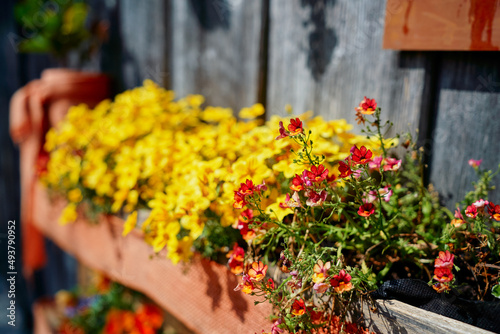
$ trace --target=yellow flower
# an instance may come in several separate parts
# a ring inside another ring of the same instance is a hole
[[[82,201],[83,197],[82,196],[81,190],[77,188],[73,189],[68,192],[68,199],[70,202],[77,203],[81,201]]]
[[[271,176],[272,170],[266,166],[264,161],[260,161],[252,157],[246,159],[242,158],[233,164],[232,168],[234,172],[236,182],[239,183],[245,182],[246,179],[250,179],[256,184],[260,184],[267,178]]]
[[[124,224],[124,228],[122,234],[122,236],[125,236],[129,234],[135,227],[137,223],[137,211],[134,211],[128,216]]]
[[[285,201],[286,195],[282,195],[276,199],[276,202],[270,205],[265,208],[265,212],[271,216],[272,218],[276,218],[278,221],[282,221],[285,216],[289,214],[293,213],[293,210],[289,208],[284,209],[279,206],[279,203],[281,203]]]
[[[247,108],[242,108],[240,112],[239,113],[239,117],[245,119],[254,119],[264,114],[265,110],[262,104],[258,103],[251,106],[253,107]]]
[[[187,262],[193,253],[191,249],[193,241],[190,237],[186,236],[179,240],[178,241],[176,238],[170,239],[167,245],[167,257],[175,264],[182,260],[182,261]]]
[[[76,221],[78,215],[76,209],[77,205],[74,203],[70,203],[66,205],[66,206],[63,210],[61,215],[59,218],[59,223],[63,225]]]
[[[178,222],[159,222],[157,225],[157,235],[154,239],[152,246],[153,246],[155,252],[159,252],[161,250],[172,240],[177,240],[177,235],[179,232],[181,227]]]

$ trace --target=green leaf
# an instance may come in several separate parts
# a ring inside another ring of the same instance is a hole
[[[495,284],[497,285],[493,286],[492,291],[492,295],[497,298],[500,298],[500,284]]]

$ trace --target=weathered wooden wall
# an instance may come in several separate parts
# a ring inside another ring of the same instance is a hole
[[[226,0],[185,1],[173,0],[166,2],[167,53],[160,59],[166,63],[169,80],[162,80],[182,96],[189,93],[205,94],[209,103],[238,109],[257,101],[266,104],[268,114],[285,114],[284,107],[290,103],[297,114],[310,110],[328,119],[343,118],[354,124],[354,108],[365,95],[376,99],[383,110],[383,115],[394,122],[394,133],[410,132],[415,135],[419,127],[419,142],[427,148],[428,178],[442,193],[444,203],[451,208],[472,188],[471,183],[475,178],[473,171],[467,164],[468,158],[484,159],[483,166],[494,169],[500,160],[496,154],[500,140],[498,117],[500,113],[499,95],[500,87],[498,53],[442,52],[404,52],[382,49],[385,13],[385,0],[260,0],[256,1]],[[401,8],[396,7],[388,9],[388,15],[395,13]],[[492,198],[498,201],[498,190]]]

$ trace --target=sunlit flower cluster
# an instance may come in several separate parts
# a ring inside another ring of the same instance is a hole
[[[240,213],[233,208],[234,193],[240,190],[242,203],[250,198],[264,181],[274,189],[263,201],[265,212],[273,212],[279,220],[292,210],[279,207],[285,196],[281,197],[280,184],[283,179],[294,176],[302,167],[293,162],[294,156],[289,150],[300,147],[296,143],[276,140],[275,130],[283,120],[273,115],[266,124],[256,118],[264,113],[264,108],[259,104],[241,110],[240,115],[245,121],[238,120],[230,109],[210,106],[202,107],[205,98],[199,95],[191,95],[175,101],[173,92],[160,88],[151,81],[145,81],[144,86],[117,95],[114,101],[104,101],[92,110],[83,105],[72,108],[64,121],[48,133],[45,148],[51,156],[42,179],[51,188],[64,192],[69,202],[61,217],[61,223],[73,222],[77,217],[79,203],[86,202],[87,207],[101,212],[129,214],[124,229],[125,235],[137,226],[137,210],[143,208],[152,210],[149,216],[141,225],[147,241],[157,252],[167,248],[167,256],[175,263],[191,257],[193,241],[202,235],[209,218],[224,226],[236,225],[248,241],[259,234],[247,228],[252,218],[252,212]],[[333,171],[333,161],[345,159],[352,144],[368,144],[366,138],[349,133],[352,127],[345,120],[329,121],[306,114],[294,119],[282,135],[289,136],[301,133],[303,123],[315,128],[315,134],[310,137],[315,141],[314,154],[325,156],[325,166]],[[320,200],[311,194],[310,198],[316,203]],[[253,184],[247,184],[247,179],[252,180]]]

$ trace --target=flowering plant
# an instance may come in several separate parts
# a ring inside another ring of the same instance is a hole
[[[401,144],[407,151],[404,162],[390,155],[390,148],[396,145],[396,140],[386,139],[383,134],[391,127],[390,122],[381,123],[381,111],[374,100],[365,98],[356,109],[358,123],[366,125],[364,132],[378,146],[352,145],[348,156],[326,165],[325,157],[315,154],[312,130],[307,130],[299,118],[293,118],[287,126],[280,122],[277,141],[286,140],[296,145],[291,151],[296,156],[289,168],[294,170],[274,188],[247,179],[234,193],[234,207],[241,209],[238,226],[243,235],[251,232],[246,253],[237,245],[229,255],[229,267],[242,278],[235,290],[259,296],[273,305],[276,311],[276,319],[271,332],[309,332],[325,326],[331,326],[338,314],[343,321],[355,295],[362,296],[375,288],[377,284],[387,277],[412,277],[433,279],[437,282],[433,287],[440,292],[447,291],[454,285],[453,268],[454,255],[448,250],[440,253],[435,262],[434,277],[426,265],[436,255],[438,247],[447,249],[458,240],[453,239],[455,230],[447,229],[453,214],[439,204],[439,198],[431,186],[425,187],[423,181],[422,152],[417,150],[410,137]],[[287,213],[281,216],[262,207],[269,193],[275,191],[286,193],[279,207]],[[489,219],[485,213],[481,218],[490,222],[483,227],[472,227],[479,235],[496,223],[496,206],[491,206]],[[271,264],[278,268],[272,277],[265,278]]]
[[[66,196],[68,203],[61,216],[61,223],[73,222],[78,216],[77,207],[84,207],[86,212],[123,213],[128,214],[124,229],[124,236],[137,226],[138,209],[150,209],[148,217],[141,225],[146,241],[151,244],[156,252],[167,249],[167,256],[175,263],[188,260],[195,249],[212,258],[216,258],[237,240],[240,233],[230,226],[238,219],[238,212],[232,205],[234,190],[249,177],[259,184],[265,179],[268,186],[276,190],[268,193],[261,203],[264,210],[283,218],[290,210],[278,206],[285,198],[277,190],[279,185],[296,172],[290,166],[294,157],[289,150],[294,144],[275,140],[274,130],[282,119],[274,115],[265,125],[259,118],[265,109],[259,104],[240,110],[239,117],[248,121],[241,121],[234,117],[230,109],[210,106],[202,107],[204,98],[198,94],[175,100],[173,92],[162,89],[149,80],[143,86],[117,95],[114,102],[104,101],[92,110],[83,105],[72,108],[63,122],[47,134],[45,147],[49,156],[48,164],[39,166],[41,180],[51,189]],[[329,121],[304,115],[304,122],[319,130],[310,138],[315,140],[314,154],[325,156],[325,165],[347,157],[351,144],[370,145],[366,138],[349,133],[352,127],[345,120]],[[243,224],[236,222],[245,240],[254,236]]]
[[[98,276],[98,283],[85,290],[79,289],[72,291],[61,290],[55,295],[56,305],[60,314],[58,333],[67,334],[102,333],[107,334],[138,333],[149,334],[160,333],[164,322],[163,311],[141,294],[129,289],[102,276]]]

